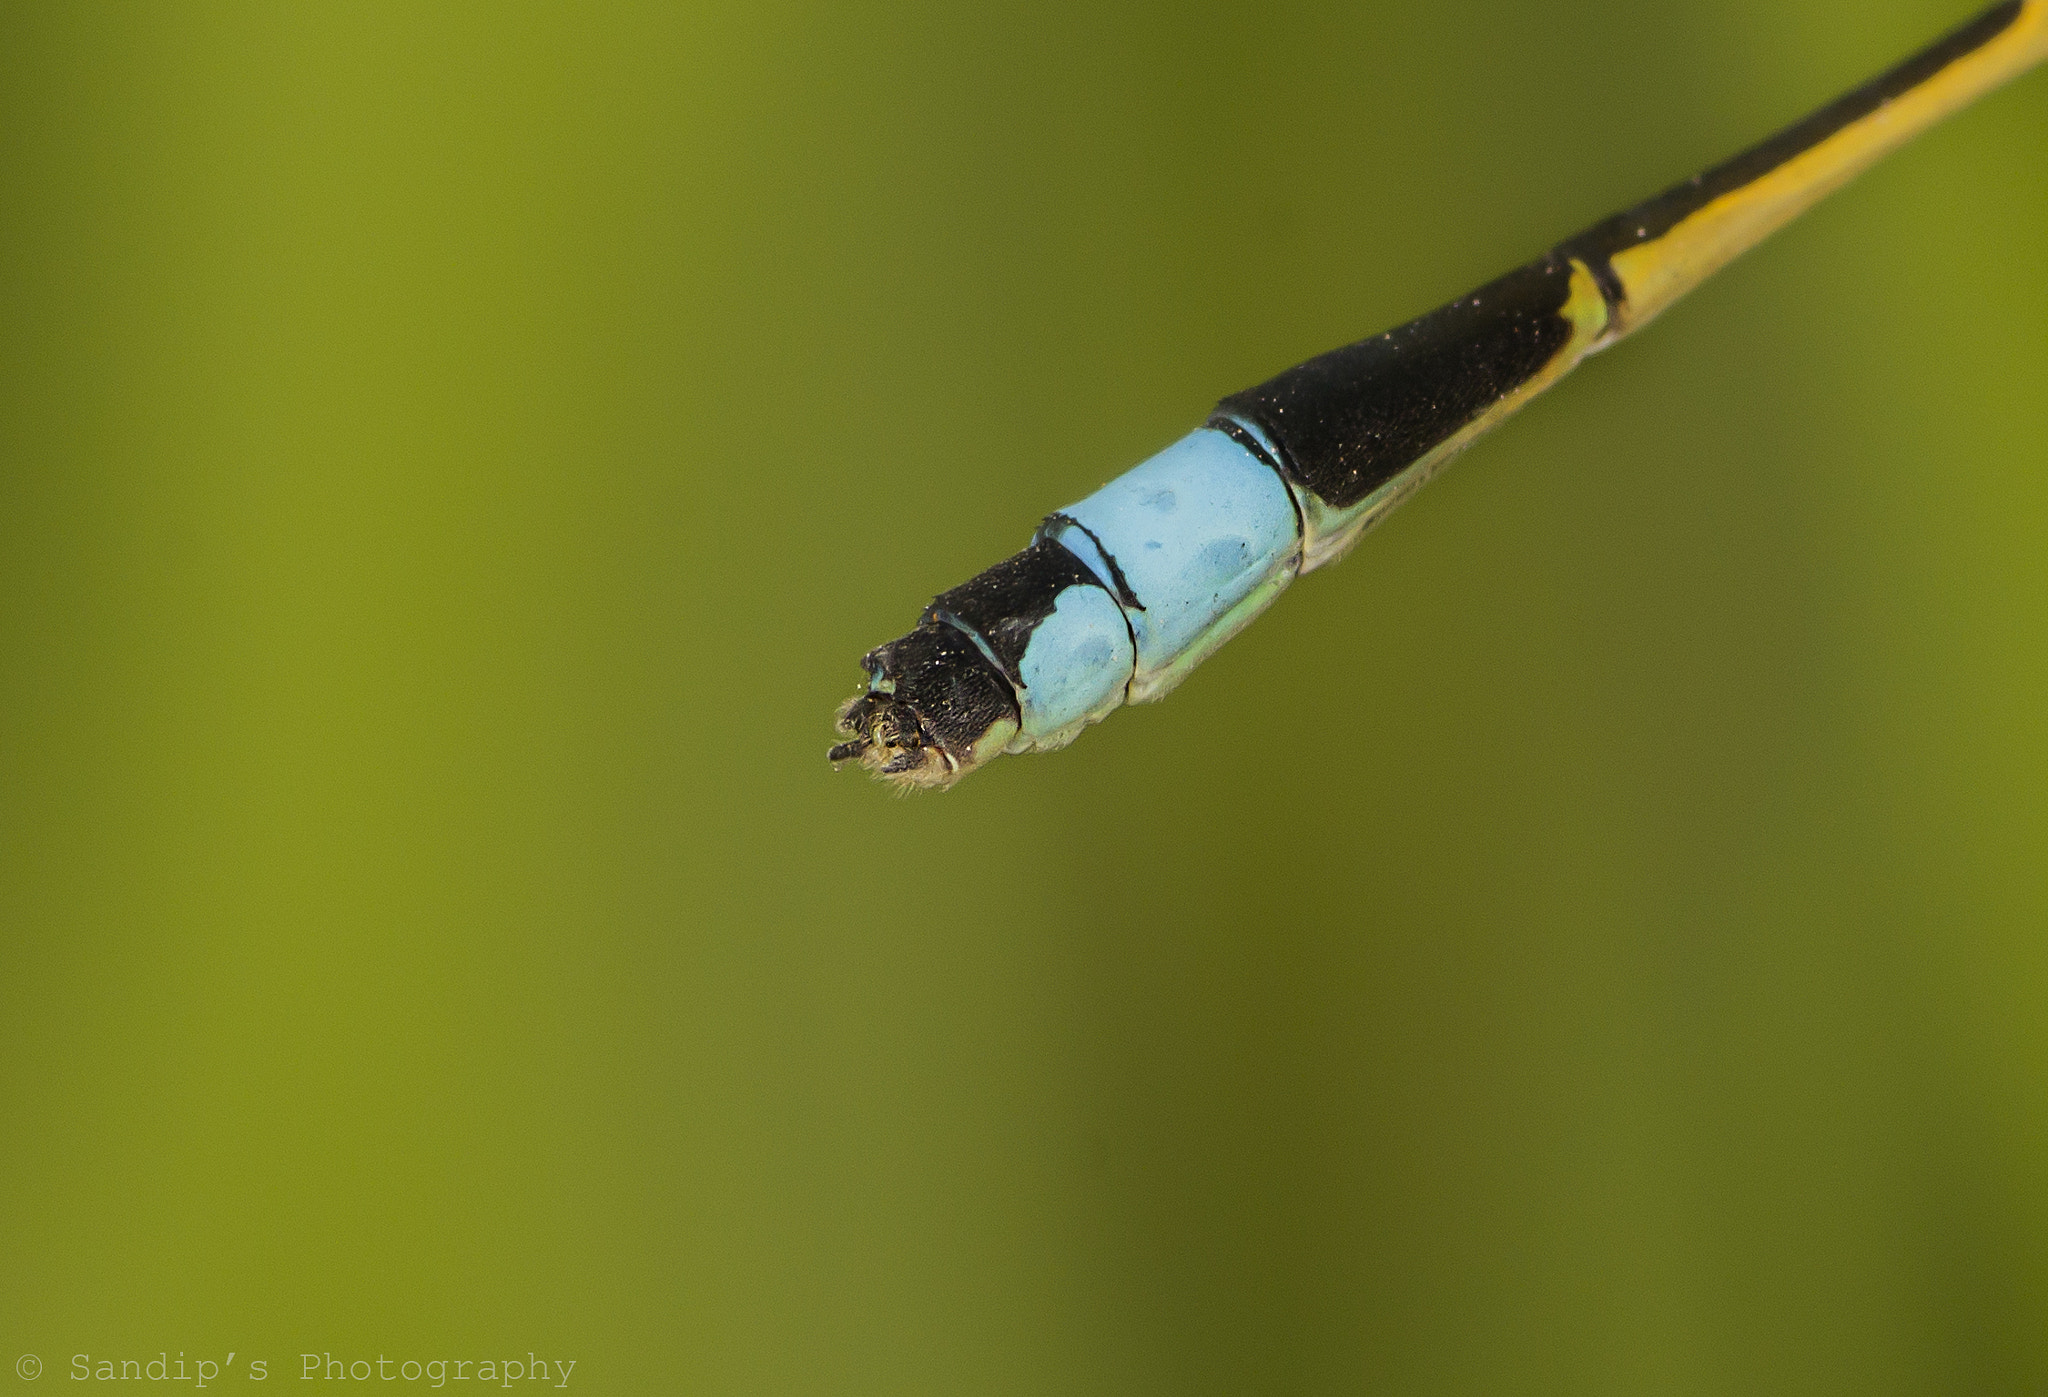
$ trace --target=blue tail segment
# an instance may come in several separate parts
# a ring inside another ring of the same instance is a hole
[[[1297,512],[1288,488],[1275,469],[1221,431],[1203,427],[1048,520],[1047,533],[1094,567],[1106,586],[1123,591],[1136,651],[1131,698],[1155,698],[1251,616],[1291,577],[1300,542]],[[1258,606],[1231,624],[1249,601]]]
[[[841,730],[852,739],[832,749],[836,760],[860,759],[887,776],[912,784],[944,786],[994,753],[1057,749],[1125,702],[1159,697],[1274,598],[1299,570],[1300,532],[1296,501],[1272,462],[1221,430],[1197,430],[1078,503],[1049,517],[1032,545],[934,600],[913,634],[868,654],[869,688],[842,712]]]

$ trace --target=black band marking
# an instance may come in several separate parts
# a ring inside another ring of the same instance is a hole
[[[1071,526],[1087,536],[1109,569],[1113,593],[1124,607],[1141,612],[1145,608],[1129,585],[1116,559],[1106,548],[1099,537],[1073,517],[1062,512],[1055,512],[1047,516],[1040,529],[1039,537],[1058,542],[1051,537],[1058,526]]]
[[[1225,434],[1280,476],[1296,523],[1296,536],[1298,543],[1306,540],[1307,528],[1294,482],[1295,477],[1252,431],[1236,419],[1221,413],[1215,413],[1204,423],[1205,427]]]
[[[1284,454],[1283,475],[1334,508],[1345,508],[1361,500],[1542,370],[1571,341],[1575,326],[1562,314],[1571,294],[1570,262],[1554,254],[1509,273],[1472,293],[1394,330],[1311,359],[1254,388],[1223,398],[1217,411],[1256,423]]]
[[[1581,254],[1576,257],[1588,269],[1600,291],[1607,310],[1608,334],[1619,333],[1622,311],[1627,302],[1626,289],[1610,260],[1605,256],[1589,258]],[[1569,257],[1574,255],[1561,248],[1559,254]]]
[[[1224,414],[1218,413],[1213,415],[1203,424],[1206,428],[1221,432],[1243,447],[1251,454],[1277,472],[1286,473],[1281,464],[1267,448],[1257,435],[1236,419]]]
[[[1932,79],[1950,65],[1987,44],[2012,25],[2023,11],[2022,0],[2004,0],[1918,53],[1755,146],[1673,188],[1601,222],[1558,245],[1557,254],[1584,260],[1612,301],[1622,289],[1607,260],[1630,247],[1662,237],[1683,220],[1719,198],[1753,182],[1893,100]]]
[[[1041,525],[1039,536],[1065,549],[1066,545],[1057,539],[1048,539],[1055,525],[1066,524],[1078,529],[1094,544],[1097,552],[1109,569],[1120,606],[1120,614],[1125,623],[1135,666],[1139,642],[1131,612],[1146,610],[1128,584],[1119,565],[1097,535],[1070,515],[1054,511]]]

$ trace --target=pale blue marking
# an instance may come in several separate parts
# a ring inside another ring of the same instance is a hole
[[[1123,702],[1135,663],[1131,637],[1122,609],[1106,590],[1092,585],[1079,584],[1065,588],[1055,599],[1054,611],[1035,627],[1019,664],[1021,728],[1007,750],[1049,750],[1069,743],[1088,723],[1098,721]]]
[[[1292,496],[1276,472],[1224,433],[1205,428],[1193,432],[1063,512],[1099,540],[1100,552],[1073,526],[1054,520],[1050,532],[1094,570],[1105,551],[1143,609],[1125,609],[1135,638],[1137,662],[1132,698],[1153,696],[1154,677],[1178,676],[1264,605],[1292,575],[1298,552],[1297,519]]]

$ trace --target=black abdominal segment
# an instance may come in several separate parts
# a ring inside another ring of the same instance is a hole
[[[927,739],[957,755],[970,750],[988,729],[1002,720],[1018,721],[1019,711],[1010,685],[968,636],[952,626],[927,617],[912,633],[870,651],[861,662],[870,675],[889,679],[889,690],[857,697],[841,724],[842,732],[863,732],[869,712],[888,710],[904,715],[902,739],[910,746]],[[857,754],[858,748],[846,743],[836,750],[835,761]]]
[[[1311,359],[1254,388],[1223,398],[1217,411],[1256,424],[1281,449],[1285,473],[1331,507],[1354,505],[1542,370],[1572,340],[1574,325],[1562,314],[1571,294],[1571,266],[1565,258],[1554,255],[1527,265],[1399,328]]]
[[[1074,585],[1102,585],[1071,551],[1051,540],[1041,540],[935,599],[927,611],[928,618],[952,620],[984,639],[1011,683],[1021,685],[1020,663],[1034,630],[1053,612],[1059,594]]]

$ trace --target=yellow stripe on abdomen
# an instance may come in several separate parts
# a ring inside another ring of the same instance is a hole
[[[2048,57],[2048,0],[2026,0],[2018,6],[2000,5],[1921,56],[1841,101],[1874,101],[1872,108],[1740,185],[1713,197],[1660,231],[1648,222],[1631,230],[1626,213],[1559,248],[1590,260],[1602,253],[1622,296],[1608,342],[1640,327],[1709,276],[1913,136]],[[1991,37],[1908,86],[1887,92],[1886,83],[1935,53],[2014,10],[2018,12]],[[1638,210],[1649,217],[1685,197],[1682,185]],[[1770,148],[1768,141],[1748,156],[1741,156],[1694,182],[1709,181]],[[1796,126],[1774,141],[1798,134]],[[1825,119],[1828,108],[1808,121]]]

